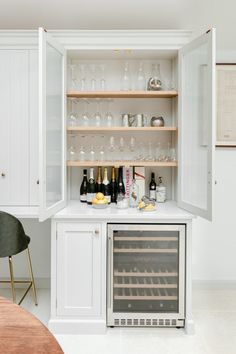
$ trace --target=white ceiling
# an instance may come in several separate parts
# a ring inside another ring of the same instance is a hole
[[[235,24],[236,0],[131,0],[43,0],[0,0],[0,29],[34,29],[40,26],[50,29],[192,29],[201,32],[213,26],[217,28],[218,44],[219,48],[224,50],[231,49],[236,50],[236,29]]]

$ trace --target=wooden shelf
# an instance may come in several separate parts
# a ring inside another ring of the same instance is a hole
[[[109,166],[113,166],[118,167],[123,166],[130,167],[134,166],[138,166],[149,167],[147,166],[154,167],[174,167],[178,166],[176,161],[165,162],[165,161],[161,162],[157,161],[80,161],[76,160],[78,161],[67,161],[67,166],[70,167],[86,167]]]
[[[93,131],[106,132],[110,132],[118,131],[116,132],[133,131],[137,132],[142,131],[140,132],[145,131],[149,132],[154,131],[154,132],[159,131],[177,131],[177,127],[99,127],[93,126],[95,127],[89,127],[78,126],[74,127],[68,127],[67,130],[69,132],[89,132]]]
[[[162,90],[164,91],[71,91],[67,93],[67,97],[70,98],[172,98],[177,96],[179,92],[175,91],[166,91]]]

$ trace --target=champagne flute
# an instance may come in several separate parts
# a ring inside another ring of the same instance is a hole
[[[87,100],[84,99],[83,102],[83,106],[82,121],[82,126],[89,126],[89,120],[88,105],[89,104]]]
[[[110,127],[114,125],[114,118],[110,110],[110,104],[112,101],[113,100],[109,99],[107,101],[107,112],[105,116],[105,122],[106,126]]]
[[[94,115],[95,126],[99,127],[100,125],[101,127],[101,119],[102,119],[100,111],[100,101],[98,98],[96,101],[96,111]]]

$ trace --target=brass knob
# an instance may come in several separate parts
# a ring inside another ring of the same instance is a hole
[[[2,172],[1,175],[1,177],[5,178],[4,177],[6,176],[5,173]]]

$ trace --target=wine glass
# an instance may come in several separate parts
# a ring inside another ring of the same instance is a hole
[[[94,140],[94,136],[91,136],[91,142],[89,154],[89,160],[91,161],[95,161],[95,153]]]
[[[75,64],[70,64],[70,68],[71,76],[71,89],[72,91],[77,90],[78,90],[79,82],[78,84],[77,71],[77,65]]]
[[[114,156],[116,149],[115,140],[114,136],[111,136],[109,140],[108,150],[110,154],[108,155],[111,156],[111,159],[109,160],[114,161]]]
[[[100,85],[101,91],[105,91],[106,90],[106,86],[105,73],[105,65],[103,64],[100,65],[101,76],[100,81]]]
[[[153,153],[153,149],[152,144],[150,141],[148,144],[148,153],[145,159],[147,161],[154,161]]]
[[[91,90],[94,91],[96,90],[97,83],[96,80],[96,66],[97,65],[94,64],[90,65],[91,79]]]
[[[97,99],[96,104],[96,111],[94,115],[94,118],[95,126],[99,127],[100,125],[101,127],[101,119],[102,119],[100,111],[100,101],[101,100]]]
[[[81,64],[79,65],[80,81],[80,89],[81,91],[85,91],[86,87],[86,73],[85,75],[86,69],[86,64]]]
[[[110,105],[112,101],[113,100],[108,99],[107,102],[107,112],[105,116],[105,122],[106,126],[110,126],[109,127],[113,126],[114,122],[114,118],[110,110]]]
[[[78,155],[79,161],[85,161],[86,154],[85,147],[85,136],[80,136],[79,139],[80,143],[79,147],[79,151]]]
[[[70,144],[68,150],[68,160],[71,161],[75,161],[77,156],[76,151],[76,136],[75,134],[71,134],[70,137]]]
[[[89,104],[87,100],[84,99],[83,102],[83,106],[82,121],[82,126],[89,126],[89,120],[88,105]]]
[[[139,65],[137,76],[137,81],[136,86],[137,84],[137,90],[146,90],[146,79],[144,74],[143,63],[144,62],[140,62]]]
[[[73,98],[70,99],[71,103],[71,110],[68,115],[68,120],[67,120],[69,128],[70,127],[74,127],[78,125],[79,125],[79,117],[77,111],[76,113],[76,109],[77,99]]]
[[[131,89],[131,81],[129,69],[129,63],[127,62],[125,62],[123,75],[121,79],[121,89],[124,91],[130,91]]]
[[[102,134],[102,136],[100,136],[100,141],[99,154],[98,161],[104,161],[105,159],[105,138]]]

